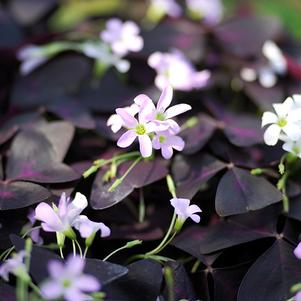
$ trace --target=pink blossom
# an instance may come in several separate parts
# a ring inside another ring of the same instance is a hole
[[[71,203],[69,198],[67,198],[65,193],[63,193],[60,199],[58,208],[57,206],[52,207],[46,203],[43,202],[38,205],[35,210],[35,219],[42,221],[42,227],[44,231],[49,232],[58,232],[63,233],[72,227],[74,221],[87,206],[88,204],[86,197],[82,193],[77,193],[74,199]]]
[[[173,153],[173,149],[177,150],[178,151],[182,151],[185,145],[184,141],[181,137],[171,134],[170,131],[164,131],[162,132],[158,132],[152,141],[153,148],[158,150],[161,149],[162,156],[166,159],[170,159],[172,157]]]
[[[110,126],[112,131],[115,133],[116,133],[124,126],[123,119],[117,114],[112,114],[107,121],[107,126]],[[139,106],[136,104],[132,104],[131,106],[123,108],[125,110],[132,116],[134,117],[139,111]]]
[[[78,230],[79,231],[82,238],[86,238],[90,237],[100,230],[101,234],[101,237],[105,237],[110,236],[111,232],[110,228],[105,225],[104,223],[100,223],[94,222],[88,219],[88,217],[84,215],[79,215],[76,219],[73,224],[74,228]]]
[[[201,71],[197,71],[190,61],[186,58],[184,54],[178,50],[174,50],[169,53],[154,52],[148,59],[149,66],[155,69],[157,73],[155,80],[155,84],[160,90],[164,89],[167,85],[171,85],[174,89],[184,91],[188,91],[205,87],[208,83],[210,76],[210,72],[207,70]]]
[[[140,51],[143,47],[143,40],[141,36],[139,36],[140,29],[134,22],[130,21],[123,22],[118,19],[114,18],[107,21],[106,26],[106,30],[102,31],[100,35],[102,40],[107,43],[111,46],[113,52],[117,55],[121,57],[127,55],[129,51],[136,52]]]
[[[170,128],[175,132],[179,132],[180,129],[178,125],[175,121],[170,119],[181,114],[187,111],[191,110],[191,106],[187,104],[178,104],[168,108],[172,101],[173,95],[173,91],[172,86],[168,85],[164,87],[156,107],[153,102],[147,95],[141,94],[137,96],[133,101],[141,107],[147,108],[148,114],[147,118],[152,121],[156,124],[160,125],[164,125],[168,128]]]
[[[176,213],[181,220],[184,221],[188,218],[191,218],[194,222],[199,223],[200,221],[200,216],[194,213],[202,212],[202,210],[196,205],[190,205],[190,201],[189,199],[179,198],[174,198],[170,200],[171,205],[174,207]]]
[[[85,264],[84,259],[77,256],[69,256],[65,265],[58,261],[51,261],[48,265],[48,270],[50,275],[50,279],[46,280],[40,287],[43,298],[47,300],[56,300],[62,298],[67,301],[84,301],[92,299],[87,293],[99,291],[101,287],[99,282],[94,276],[85,274],[83,272]]]
[[[137,137],[139,142],[140,148],[140,152],[143,157],[147,157],[151,156],[152,152],[152,143],[149,134],[155,131],[157,127],[154,123],[150,122],[148,118],[150,112],[147,112],[148,108],[147,106],[139,112],[138,116],[138,120],[131,115],[124,109],[116,109],[116,113],[122,118],[124,126],[128,129],[119,139],[117,142],[117,145],[122,148],[125,148],[129,146],[134,142]]]

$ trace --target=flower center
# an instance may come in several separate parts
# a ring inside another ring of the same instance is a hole
[[[71,281],[69,279],[65,279],[62,284],[64,288],[69,288],[71,285]]]
[[[287,125],[287,122],[285,118],[280,118],[278,121],[278,123],[279,127],[283,128],[284,127]]]
[[[146,134],[146,130],[144,125],[140,124],[138,124],[135,129],[135,130],[138,135],[142,135]]]
[[[165,120],[165,115],[162,113],[158,112],[156,116],[156,120],[163,121]]]
[[[160,137],[159,135],[159,141],[160,143],[164,143],[166,141],[166,137],[161,135]]]

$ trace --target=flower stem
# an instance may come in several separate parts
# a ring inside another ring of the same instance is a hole
[[[108,190],[110,192],[114,191],[123,181],[126,177],[131,171],[142,159],[142,157],[138,157],[130,166],[126,172],[119,178],[115,180],[115,181]]]
[[[73,256],[76,256],[76,249],[75,240],[72,240]]]
[[[140,240],[133,240],[135,241],[131,241],[127,243],[123,246],[115,250],[108,255],[103,259],[103,261],[107,261],[110,257],[122,250],[131,248],[142,243],[142,241]]]
[[[145,202],[144,197],[143,188],[140,188],[139,193],[139,222],[142,223],[144,221],[145,217]]]
[[[60,245],[59,249],[61,258],[64,259],[63,250],[63,249]]]
[[[83,257],[82,249],[78,241],[76,240],[74,240],[74,241],[77,246],[79,251],[80,257]]]
[[[31,289],[37,294],[41,296],[41,292],[38,286],[36,286],[31,280],[28,284]]]
[[[90,247],[86,246],[84,251],[83,258],[86,258],[87,253],[89,249],[89,248]]]

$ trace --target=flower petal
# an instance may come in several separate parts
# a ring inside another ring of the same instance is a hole
[[[274,124],[272,124],[272,125],[268,127],[264,134],[264,140],[267,145],[272,145],[270,146],[276,145],[276,144],[278,141],[281,130],[281,129],[278,125]]]
[[[301,241],[296,248],[294,250],[294,255],[299,259],[301,259]]]
[[[62,229],[62,225],[61,221],[58,216],[54,211],[53,208],[46,203],[42,202],[36,207],[35,212],[35,218],[45,223],[49,228],[54,230],[55,231],[60,232]],[[46,232],[47,230],[43,227]]]
[[[130,128],[134,128],[137,124],[138,123],[136,119],[131,115],[128,113],[126,109],[119,108],[115,110],[117,111],[116,112],[122,119],[125,127]]]
[[[76,287],[83,291],[90,292],[99,291],[101,287],[100,283],[98,281],[94,276],[90,275],[82,275],[77,279],[76,280],[76,284],[75,282]]]
[[[167,85],[163,90],[157,104],[157,109],[159,112],[163,112],[168,108],[172,101],[173,95],[173,90],[171,86],[172,85]]]
[[[300,126],[297,125],[290,122],[288,122],[287,125],[282,128],[283,132],[285,132],[289,138],[295,141],[299,139],[301,135],[301,131]]]
[[[54,280],[50,280],[41,285],[41,293],[44,299],[45,298],[47,300],[54,300],[60,298],[63,294],[63,289],[61,285],[56,281]]]
[[[271,112],[265,112],[262,117],[262,122],[261,126],[263,127],[268,124],[277,123],[278,119],[277,115]]]
[[[186,104],[180,104],[173,106],[166,110],[165,115],[166,119],[172,118],[183,113],[192,109],[190,105]]]
[[[133,130],[129,130],[122,135],[117,142],[117,145],[122,148],[125,148],[129,146],[133,143],[137,136],[136,132]]]
[[[150,137],[147,135],[139,135],[138,137],[140,149],[140,154],[141,152],[142,157],[147,158],[145,157],[150,157],[152,153],[152,143]]]
[[[173,154],[173,150],[172,147],[164,145],[162,145],[161,150],[161,151],[163,158],[165,158],[167,160],[171,158]]]

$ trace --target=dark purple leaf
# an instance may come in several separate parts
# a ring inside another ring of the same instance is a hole
[[[17,179],[28,180],[41,183],[59,183],[77,180],[80,176],[66,165],[61,163],[60,162],[65,155],[66,147],[70,142],[68,139],[68,127],[61,127],[58,122],[48,127],[44,127],[37,131],[27,129],[19,133],[14,140],[11,147],[11,152],[8,159],[6,177],[9,179]],[[58,141],[65,136],[63,131],[55,136],[57,130],[62,131],[66,130],[66,140]],[[42,134],[46,132],[48,133],[49,140]]]
[[[293,252],[294,246],[293,246],[284,240],[279,239],[260,257],[256,261],[251,267],[243,279],[239,289],[237,301],[263,300],[268,301],[281,301],[289,299],[292,295],[290,291],[291,286],[299,282],[301,277],[301,268],[300,261],[294,256]]]
[[[47,189],[39,185],[33,183],[17,181],[12,182],[0,182],[0,210],[5,210],[16,209],[26,207],[39,202],[45,201],[50,198],[51,194]]]
[[[156,262],[149,260],[141,260],[126,266],[129,270],[128,274],[114,282],[104,288],[104,292],[106,293],[106,300],[111,301],[117,300],[128,301],[139,300],[150,301],[154,301],[159,294],[162,281],[162,270],[161,265]]]
[[[172,167],[172,172],[177,185],[177,193],[179,197],[183,197],[191,199],[197,193],[201,186],[201,185],[205,183],[222,170],[226,167],[226,164],[209,155],[197,156],[192,156],[188,157],[181,155],[177,155],[174,160]]]
[[[78,89],[78,87],[83,80],[88,76],[90,69],[90,64],[88,60],[82,56],[75,54],[67,54],[53,59],[41,67],[25,77],[18,77],[12,90],[12,95],[11,104],[23,108],[30,108],[43,105],[47,105],[57,101],[62,96],[68,95]]]
[[[1,283],[0,286],[0,295],[3,301],[17,301],[16,297],[15,288],[4,283]]]
[[[96,125],[94,120],[92,116],[89,111],[85,109],[83,105],[82,105],[78,102],[67,97],[66,96],[65,101],[60,100],[59,102],[55,103],[52,104],[47,107],[47,110],[55,114],[61,118],[67,121],[70,121],[74,126],[85,129],[94,129]]]
[[[6,142],[13,137],[18,130],[18,126],[16,126],[6,129],[1,129],[0,132],[0,145]]]
[[[256,56],[261,52],[263,44],[268,40],[274,40],[277,36],[281,34],[282,29],[281,24],[277,18],[269,16],[252,16],[242,18],[235,19],[223,24],[216,28],[215,34],[220,43],[225,49],[227,51],[237,56],[245,58],[252,56]]]
[[[235,167],[226,172],[219,183],[216,194],[215,203],[217,213],[221,216],[226,216],[244,213],[250,211],[257,210],[278,202],[282,199],[281,193],[269,182],[264,178],[251,175],[248,171]]]
[[[131,184],[135,188],[140,188],[151,184],[155,182],[164,178],[168,173],[167,164],[167,160],[157,158],[153,160],[144,160],[138,163],[126,177],[126,181]],[[129,161],[120,167],[120,173],[122,176],[133,162]]]
[[[189,300],[196,300],[196,294],[194,290],[193,286],[190,280],[184,267],[181,263],[177,262],[169,262],[167,266],[169,266],[172,270],[173,280],[174,284],[173,288],[175,301],[176,300],[186,299]],[[167,301],[168,299],[168,289],[165,285],[164,295],[166,299]]]
[[[180,136],[184,139],[185,143],[185,147],[183,151],[186,154],[193,154],[197,152],[203,148],[212,136],[216,128],[216,123],[213,119],[206,115],[202,114],[200,114],[198,120],[199,120],[197,124],[193,127],[192,128],[188,128],[182,132]]]

